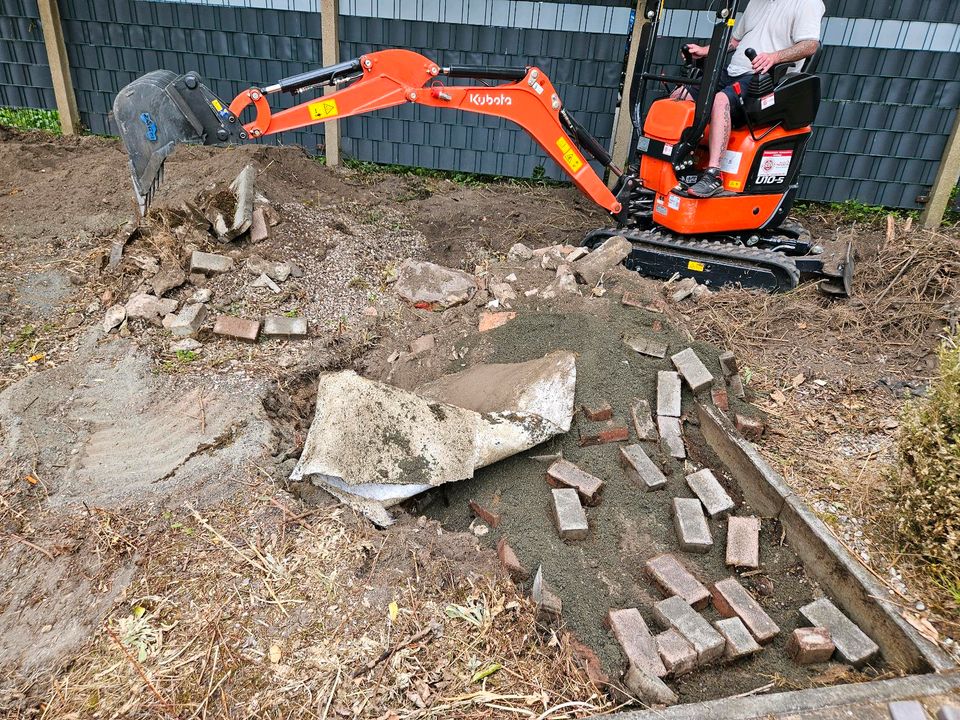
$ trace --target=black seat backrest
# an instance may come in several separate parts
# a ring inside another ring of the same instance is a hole
[[[754,127],[767,127],[779,123],[787,130],[795,130],[812,124],[816,117],[821,98],[821,86],[820,79],[815,73],[819,65],[822,53],[822,43],[813,54],[803,62],[800,72],[789,73],[793,64],[782,64],[775,66],[772,70],[774,85],[773,97],[761,98],[745,97],[744,102],[744,109],[750,125]]]

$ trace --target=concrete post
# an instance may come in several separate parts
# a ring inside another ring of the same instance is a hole
[[[943,154],[936,179],[932,188],[925,208],[921,216],[921,222],[924,228],[933,229],[939,227],[945,214],[950,198],[951,193],[960,178],[960,110],[958,108],[953,129]]]
[[[80,132],[80,122],[63,35],[60,13],[57,0],[37,0],[43,34],[62,133],[67,136]]]
[[[339,63],[339,34],[338,30],[339,10],[339,0],[321,0],[321,27],[322,59],[324,67]],[[340,164],[340,129],[338,120],[330,120],[324,123],[326,162],[328,166],[336,166]],[[334,87],[327,87],[324,94],[329,94],[336,91]]]
[[[624,170],[628,158],[633,129],[631,115],[630,100],[631,88],[639,51],[641,34],[643,27],[648,21],[644,15],[645,0],[637,0],[635,11],[635,17],[625,69],[624,84],[619,107],[616,116],[611,154],[615,165]],[[618,179],[612,172],[608,179],[608,185],[612,188]]]

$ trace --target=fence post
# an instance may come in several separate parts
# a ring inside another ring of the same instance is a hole
[[[620,104],[617,112],[611,153],[614,164],[625,170],[626,163],[629,156],[629,146],[632,138],[633,130],[630,103],[631,88],[637,60],[643,26],[648,22],[643,12],[645,5],[644,0],[638,0],[636,4],[634,24],[632,30],[628,55],[625,68],[624,81]],[[612,188],[619,179],[611,172],[608,179],[608,185]]]
[[[322,0],[321,11],[322,60],[325,67],[339,63],[339,34],[338,30],[339,8],[339,0]],[[334,119],[324,123],[326,165],[331,166],[336,166],[340,164],[340,134],[339,121]],[[335,92],[335,87],[326,87],[325,94]]]
[[[921,216],[921,222],[924,228],[933,229],[939,227],[945,214],[950,198],[951,193],[960,177],[960,108],[958,108],[953,129],[943,154],[935,181],[924,210]]]
[[[67,136],[80,132],[79,116],[62,29],[61,19],[57,0],[38,0],[38,7],[55,97],[62,133]]]

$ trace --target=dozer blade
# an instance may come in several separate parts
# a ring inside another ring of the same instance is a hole
[[[134,192],[142,215],[146,212],[163,177],[164,161],[178,143],[220,145],[246,139],[246,134],[235,116],[230,113],[226,105],[204,85],[199,75],[192,72],[180,75],[164,70],[157,70],[144,75],[123,88],[114,100],[113,113],[128,155]]]

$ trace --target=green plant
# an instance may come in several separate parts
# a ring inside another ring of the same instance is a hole
[[[61,134],[59,115],[57,111],[26,108],[20,108],[0,107],[0,124],[21,129],[30,130],[37,129],[57,134]]]
[[[176,353],[176,357],[179,362],[184,363],[189,363],[194,361],[199,358],[199,354],[195,351],[191,350],[177,350]]]
[[[888,491],[895,513],[896,527],[908,551],[916,553],[928,563],[936,576],[953,575],[960,562],[960,515],[956,512],[960,504],[960,334],[954,333],[945,338],[941,346],[939,375],[931,386],[926,401],[907,403],[901,416],[897,471],[892,476]]]
[[[871,205],[855,200],[849,200],[841,202],[830,203],[829,208],[838,214],[841,220],[848,222],[856,222],[872,224],[884,221],[887,216],[891,214],[891,210],[882,206]]]

